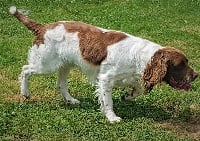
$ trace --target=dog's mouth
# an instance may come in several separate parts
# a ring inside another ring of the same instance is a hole
[[[186,91],[188,91],[191,87],[190,81],[188,80],[184,80],[179,82],[177,81],[172,77],[169,81],[169,85],[177,89],[182,89]]]

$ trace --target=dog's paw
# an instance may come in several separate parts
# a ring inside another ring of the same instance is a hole
[[[121,100],[128,100],[126,101],[134,99],[133,95],[130,95],[126,93],[122,96],[121,95]]]
[[[70,102],[73,104],[80,104],[80,101],[76,99],[74,99]]]
[[[22,90],[22,92],[21,92],[23,97],[27,100],[31,98],[29,97],[31,97],[29,92],[28,89],[24,89],[26,90]]]
[[[121,100],[128,100],[126,101],[132,100],[141,94],[135,90],[131,90],[133,91],[130,91],[124,94],[121,98]]]
[[[76,99],[70,99],[72,100],[67,100],[66,103],[69,104],[80,104],[80,101]]]
[[[30,95],[23,95],[23,96],[25,100],[29,100],[30,99]]]
[[[116,116],[111,118],[110,117],[109,121],[111,124],[115,123],[119,123],[122,119],[119,117]]]
[[[110,123],[117,123],[121,121],[122,119],[120,117],[116,116],[116,114],[111,110],[106,110],[108,111],[104,111],[106,116],[108,119]]]

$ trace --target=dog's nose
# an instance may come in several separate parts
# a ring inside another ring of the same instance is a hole
[[[194,72],[193,75],[193,80],[195,80],[198,76],[199,74],[196,72]]]

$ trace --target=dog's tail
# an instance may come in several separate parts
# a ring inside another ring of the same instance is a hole
[[[21,22],[30,30],[35,34],[39,34],[38,33],[43,27],[44,29],[44,25],[40,24],[35,21],[31,19],[30,19],[23,14],[23,13],[18,10],[17,9],[15,6],[11,6],[9,10],[10,13],[12,14]]]

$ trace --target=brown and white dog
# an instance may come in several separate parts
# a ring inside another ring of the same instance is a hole
[[[29,52],[28,65],[24,65],[20,77],[22,94],[27,98],[29,97],[28,82],[29,77],[33,74],[43,74],[52,73],[58,71],[58,76],[57,87],[60,91],[66,102],[73,103],[71,104],[79,103],[79,101],[71,96],[68,91],[66,78],[71,68],[77,67],[86,74],[90,82],[97,86],[97,90],[96,90],[101,106],[101,110],[111,123],[114,122],[118,122],[122,119],[116,115],[113,110],[112,89],[115,86],[129,86],[133,88],[129,95],[135,96],[146,91],[148,92],[158,83],[165,82],[175,88],[189,90],[191,85],[190,82],[194,80],[199,75],[192,68],[188,66],[188,61],[185,55],[177,49],[164,47],[150,41],[117,31],[104,29],[80,22],[74,21],[62,21],[45,25],[40,24],[31,19],[28,18],[16,9],[13,5],[10,9],[10,12],[30,30],[32,31],[35,36],[32,47]]]

